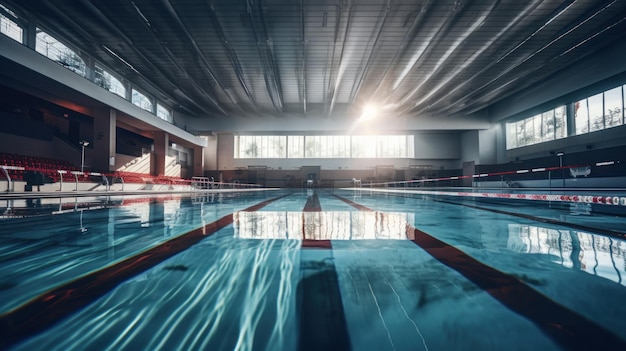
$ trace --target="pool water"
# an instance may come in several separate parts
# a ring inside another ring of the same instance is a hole
[[[158,196],[111,196],[46,200],[7,211],[10,206],[0,207],[0,266],[0,349],[21,350],[520,350],[626,349],[626,303],[625,216],[600,214],[588,208],[510,201],[486,201],[417,195],[340,190],[307,189]]]

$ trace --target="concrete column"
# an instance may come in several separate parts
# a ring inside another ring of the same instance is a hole
[[[192,155],[193,163],[193,176],[204,176],[204,148],[201,146],[194,145],[193,150],[193,157]]]
[[[108,107],[95,111],[94,122],[94,135],[93,146],[92,169],[104,171],[115,171],[116,141],[116,110]]]
[[[159,176],[165,175],[165,159],[168,151],[169,145],[169,135],[165,132],[154,132],[154,143],[152,157],[151,161],[152,175]]]

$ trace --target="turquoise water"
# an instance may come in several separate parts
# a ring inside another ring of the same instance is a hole
[[[310,189],[306,190],[146,197],[109,197],[90,199],[55,199],[27,205],[0,219],[0,301],[2,348],[16,350],[496,350],[548,350],[601,348],[626,345],[625,266],[624,217],[540,203],[458,201],[418,195],[410,196]]]

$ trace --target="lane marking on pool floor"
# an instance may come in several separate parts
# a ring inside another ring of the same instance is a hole
[[[321,212],[322,210],[318,195],[315,191],[313,194],[307,197],[307,200],[303,209],[302,220],[302,237],[301,248],[306,249],[332,249],[332,245],[330,240],[323,240],[309,239],[305,237],[305,233],[306,219],[304,212]]]
[[[38,296],[18,307],[0,316],[0,348],[7,348],[47,329],[56,323],[95,301],[106,294],[125,281],[159,264],[175,255],[188,249],[202,240],[223,228],[233,223],[233,213],[222,217],[211,223],[171,239],[143,252],[127,258],[115,264],[87,274],[52,289]],[[260,202],[243,210],[249,212],[256,211],[271,203],[290,195],[288,194]]]
[[[482,263],[460,250],[418,229],[407,223],[407,237],[438,261],[458,272],[478,286],[511,310],[525,317],[536,325],[547,335],[560,345],[572,350],[586,350],[595,349],[601,345],[603,349],[618,350],[626,350],[626,342],[616,335],[591,321],[585,317],[561,305],[514,277]],[[340,196],[333,195],[341,200],[362,211],[374,211],[367,207]]]
[[[345,313],[343,306],[337,271],[333,259],[319,259],[327,253],[332,256],[332,245],[331,240],[323,239],[324,240],[309,239],[305,237],[307,222],[310,216],[305,216],[305,212],[316,212],[322,215],[322,208],[316,191],[308,196],[302,212],[302,236],[301,249],[307,251],[301,253],[301,260],[300,267],[302,277],[297,286],[297,303],[299,322],[298,351],[337,350],[350,350],[351,346]],[[324,253],[311,251],[310,249],[325,249]]]

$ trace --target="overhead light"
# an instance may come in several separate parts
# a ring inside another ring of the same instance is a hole
[[[360,120],[363,121],[369,120],[374,118],[378,115],[379,109],[376,105],[369,104],[364,107],[362,115],[360,116]]]
[[[105,45],[101,46],[109,53],[113,56],[119,60],[138,74],[140,73],[129,63],[112,50]]]
[[[151,27],[151,25],[147,18],[146,17],[132,0],[131,2],[132,6],[135,8],[136,12],[140,15],[147,25]]]

